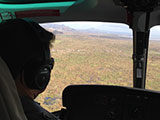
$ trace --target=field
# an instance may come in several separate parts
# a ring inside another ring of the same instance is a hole
[[[83,33],[71,33],[66,33],[56,35],[56,40],[53,47],[51,51],[52,55],[55,59],[55,64],[54,68],[52,72],[51,80],[45,92],[38,97],[37,99],[41,104],[44,107],[48,110],[51,111],[59,110],[62,106],[61,99],[63,90],[66,86],[74,84],[96,84],[117,85],[128,86],[132,87],[133,86],[132,57],[132,40],[128,38],[128,39],[117,38],[117,39],[106,36],[108,35],[103,35],[99,34],[99,35]],[[160,42],[156,41],[150,41],[149,52],[147,80],[147,89],[160,90],[160,71],[159,73],[160,67]]]

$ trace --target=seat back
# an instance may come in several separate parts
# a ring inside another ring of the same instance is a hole
[[[23,109],[18,95],[15,83],[9,70],[7,66],[4,61],[3,61],[1,57],[0,58],[0,120],[27,120],[23,111]]]

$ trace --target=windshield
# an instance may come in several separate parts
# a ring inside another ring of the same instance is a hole
[[[53,23],[41,24],[44,28],[52,32],[56,35],[56,40],[54,46],[51,50],[51,54],[55,59],[55,66],[52,72],[51,80],[47,89],[44,93],[37,98],[37,101],[43,104],[41,105],[50,111],[58,110],[62,107],[62,103],[61,98],[63,89],[68,85],[79,84],[92,84],[113,85],[117,85],[124,86],[133,87],[133,61],[132,59],[133,49],[132,30],[128,26],[124,24],[120,24],[99,22],[61,22],[59,23]],[[154,27],[156,28],[152,28],[151,32],[148,63],[146,85],[146,89],[156,90],[160,90],[160,83],[159,85],[160,78],[159,67],[160,69],[160,64],[159,60],[160,56],[160,50],[159,48],[160,44],[159,40],[160,36],[158,35],[159,27]]]
[[[51,50],[51,54],[55,59],[55,66],[52,72],[51,80],[47,89],[42,95],[36,99],[41,102],[43,106],[51,111],[60,109],[62,107],[61,102],[62,91],[66,86],[76,84],[97,84],[110,85],[133,86],[133,79],[132,48],[132,33],[128,26],[124,24],[118,24],[98,22],[63,22],[57,23],[41,24],[44,28],[52,32],[56,35],[56,40],[54,46]]]
[[[160,30],[160,26],[156,26],[152,28],[151,27],[150,38],[149,48],[148,57],[148,65],[147,72],[146,85],[147,89],[156,90],[156,91],[160,91],[160,71],[159,73],[160,67],[160,34],[159,36]]]

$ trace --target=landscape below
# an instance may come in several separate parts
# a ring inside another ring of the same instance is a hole
[[[56,30],[53,28],[45,28],[56,34],[56,40],[54,46],[51,50],[51,54],[55,59],[55,65],[52,71],[51,80],[45,92],[38,97],[37,100],[44,107],[48,110],[53,112],[62,108],[62,102],[61,100],[62,96],[62,92],[65,87],[69,85],[78,84],[94,84],[113,85],[117,85],[133,87],[133,66],[132,55],[133,51],[132,44],[132,39],[128,36],[123,36],[111,34],[97,33],[91,32],[75,31],[71,29],[60,29]],[[149,89],[159,91],[160,89],[160,74],[159,69],[160,71],[160,42],[151,40],[150,42],[148,63],[147,74],[146,88]]]

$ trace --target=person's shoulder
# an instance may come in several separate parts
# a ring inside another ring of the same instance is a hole
[[[43,112],[42,113],[36,112],[28,112],[27,111],[26,116],[28,119],[29,120],[60,120],[52,114],[51,113]]]
[[[47,112],[44,111],[42,114],[42,118],[44,118],[46,120],[59,120],[56,116],[51,113]]]
[[[40,105],[36,102],[29,98],[25,96],[21,96],[20,98],[22,103],[23,108],[25,112],[28,111],[33,111],[31,112],[35,111],[40,112],[41,108],[40,110]]]
[[[40,106],[40,104],[36,102],[29,98],[25,97],[21,97],[22,105],[27,118],[29,119],[27,120],[58,120],[58,118],[54,115],[46,110]]]

